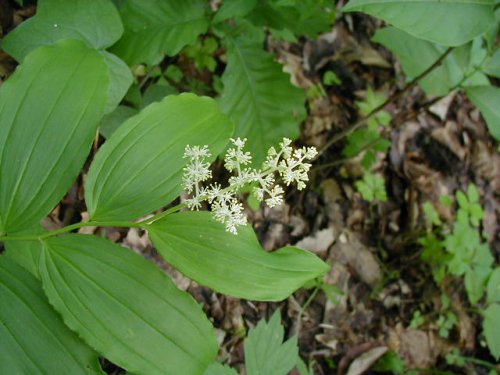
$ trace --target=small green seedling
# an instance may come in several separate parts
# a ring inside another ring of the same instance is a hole
[[[366,127],[358,129],[349,134],[347,138],[347,143],[343,151],[343,155],[348,158],[354,157],[363,152],[365,153],[361,161],[361,165],[367,170],[372,166],[376,159],[376,153],[379,152],[385,153],[389,148],[391,143],[381,135],[381,131],[380,127],[386,126],[390,123],[391,117],[388,112],[381,110],[374,116],[369,118]],[[366,100],[356,102],[361,114],[366,117],[374,110],[385,100],[385,96],[375,93],[369,86],[366,96]]]
[[[336,73],[330,70],[329,70],[324,73],[322,82],[325,86],[340,85],[343,83]]]
[[[387,201],[387,195],[385,187],[385,181],[383,177],[378,175],[373,174],[367,171],[364,175],[362,180],[356,181],[355,185],[361,194],[363,198],[369,202],[379,201],[383,202]]]
[[[207,37],[202,39],[198,38],[194,44],[185,47],[184,52],[187,57],[193,60],[196,67],[200,71],[206,68],[211,72],[213,72],[217,66],[217,62],[214,57],[215,52],[219,49],[219,45],[216,39],[212,37]]]

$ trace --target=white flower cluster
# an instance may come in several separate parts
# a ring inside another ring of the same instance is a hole
[[[247,219],[243,212],[243,205],[239,201],[236,196],[243,186],[254,183],[254,194],[259,201],[264,201],[269,207],[274,207],[283,203],[284,188],[275,181],[278,174],[287,186],[295,182],[299,191],[305,187],[311,165],[305,161],[314,159],[317,154],[315,147],[295,149],[291,148],[291,140],[284,138],[280,145],[280,151],[270,148],[265,162],[260,170],[247,167],[252,161],[251,153],[243,151],[247,139],[230,139],[234,147],[227,151],[224,161],[225,168],[234,174],[228,181],[229,185],[225,189],[216,183],[205,188],[200,184],[213,176],[205,159],[211,156],[207,146],[186,146],[184,158],[191,159],[184,169],[183,182],[185,190],[189,193],[194,193],[193,197],[185,201],[190,209],[200,209],[202,200],[207,200],[210,204],[215,220],[225,224],[227,231],[237,235],[237,226],[247,224]]]

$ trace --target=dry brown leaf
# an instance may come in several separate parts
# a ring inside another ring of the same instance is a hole
[[[384,346],[380,346],[372,349],[362,354],[358,357],[352,362],[346,375],[362,375],[366,371],[384,355],[388,350],[388,348]]]
[[[372,287],[382,281],[383,275],[379,265],[371,251],[363,244],[362,244],[352,232],[345,230],[340,236],[331,251],[332,258],[337,261],[347,266],[358,277],[364,282]]]

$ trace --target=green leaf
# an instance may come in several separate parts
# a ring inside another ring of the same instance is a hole
[[[253,164],[257,166],[264,161],[268,150],[272,146],[276,146],[284,137],[295,138],[299,135],[299,125],[306,115],[304,104],[305,93],[290,83],[290,76],[282,71],[282,67],[274,61],[274,56],[263,50],[261,45],[245,38],[228,38],[228,64],[223,74],[222,79],[224,89],[220,102],[222,111],[230,116],[236,124],[235,136],[248,138],[247,144],[248,150],[253,154]]]
[[[405,363],[399,356],[396,352],[390,350],[384,354],[371,368],[377,372],[388,372],[392,374],[405,374],[405,367],[406,369]]]
[[[179,94],[176,88],[166,83],[164,84],[152,84],[148,87],[144,93],[141,104],[141,108],[146,107],[152,103],[162,101],[166,96],[170,95]]]
[[[38,281],[28,272],[2,255],[0,259],[0,332],[0,373],[5,374],[104,374],[99,368],[97,354],[87,346],[72,332],[65,326],[59,316],[48,303]]]
[[[335,9],[329,1],[307,0],[293,0],[284,2],[272,0],[259,0],[255,6],[247,17],[254,25],[262,26],[281,31],[288,31],[298,36],[304,35],[314,39],[319,33],[329,31],[331,24],[335,18]]]
[[[385,181],[383,177],[368,172],[363,175],[363,180],[356,181],[355,185],[365,200],[371,202],[377,200],[383,202],[387,201],[387,196],[385,188]]]
[[[494,0],[404,0],[352,0],[342,9],[347,12],[360,11],[382,19],[400,29],[418,38],[448,46],[459,46],[486,32],[495,23],[494,10]]]
[[[465,274],[464,283],[465,281],[465,286],[470,303],[473,305],[477,304],[484,294],[486,281],[491,272],[491,267],[471,267]]]
[[[330,70],[329,70],[325,72],[323,76],[323,84],[328,86],[335,85],[339,85],[343,82],[341,80],[334,71]]]
[[[5,243],[6,251],[3,256],[15,262],[33,275],[37,278],[39,278],[39,260],[41,255],[42,249],[42,244],[38,241],[7,241]],[[31,231],[31,235],[32,234],[37,232]]]
[[[225,365],[223,365],[217,362],[215,362],[210,365],[206,370],[203,375],[238,375],[237,371]]]
[[[468,87],[466,90],[467,95],[472,102],[476,105],[481,112],[486,122],[490,133],[495,139],[500,140],[500,109],[498,105],[500,102],[500,88],[491,86],[477,86],[473,87]]]
[[[207,31],[209,24],[206,13],[206,2],[202,0],[185,0],[181,1],[167,0],[125,0],[120,10],[125,29],[123,36],[110,50],[119,56],[129,64],[145,63],[151,65],[159,63],[165,54],[172,56],[178,53],[184,46],[194,43],[199,35]]]
[[[256,6],[257,0],[224,0],[222,5],[215,15],[212,22],[213,24],[218,23],[227,19],[232,18],[242,17],[246,15]]]
[[[497,50],[487,61],[484,68],[484,72],[489,75],[499,78],[500,78],[500,50]]]
[[[383,45],[392,51],[400,60],[403,67],[404,71],[409,78],[414,78],[426,70],[439,59],[446,50],[444,46],[418,39],[404,32],[392,27],[378,29],[372,40]],[[419,84],[427,94],[439,96],[445,95],[463,79],[465,74],[469,73],[473,69],[476,62],[476,56],[487,52],[480,48],[480,39],[456,49],[449,55],[445,59],[441,65],[437,67],[425,77],[419,81]],[[476,73],[470,77],[467,81],[462,83],[462,86],[477,84],[487,84],[489,80],[481,73]]]
[[[89,170],[85,187],[85,200],[92,219],[102,221],[135,219],[167,205],[181,193],[183,188],[181,183],[183,168],[186,162],[183,158],[185,145],[208,145],[212,154],[212,160],[223,150],[232,132],[232,125],[229,119],[219,111],[217,104],[213,99],[185,93],[180,95],[170,95],[160,102],[152,104],[135,116],[129,119],[115,131],[98,152]]]
[[[255,329],[250,330],[247,338],[244,343],[245,359],[245,364],[248,375],[286,375],[296,365],[298,354],[297,337],[295,336],[283,343],[284,335],[284,329],[281,323],[280,312],[278,309],[273,315],[267,324],[264,319],[260,320]]]
[[[179,290],[163,272],[134,252],[99,237],[73,234],[60,237],[51,237],[45,241],[40,264],[40,273],[44,289],[51,303],[62,316],[66,324],[88,343],[113,362],[132,373],[172,375],[183,374],[189,375],[202,374],[205,369],[216,358],[217,346],[214,330],[198,304],[190,295]]]
[[[469,202],[466,195],[461,191],[457,191],[456,194],[457,201],[460,207],[463,209],[467,210],[469,206]]]
[[[82,168],[91,146],[97,125],[103,114],[107,99],[106,94],[108,87],[107,68],[98,52],[88,48],[81,42],[73,40],[66,40],[52,46],[41,47],[28,56],[16,72],[0,87],[0,233],[15,232],[37,223],[52,210],[68,190]]]
[[[42,45],[50,45],[62,39],[76,39],[86,43],[90,47],[97,49],[103,49],[110,46],[118,40],[123,32],[123,27],[117,10],[110,0],[74,0],[70,1],[62,0],[39,0],[37,8],[37,12],[35,16],[22,23],[2,40],[2,48],[17,60],[22,61],[29,52]]]
[[[138,110],[134,108],[122,105],[120,105],[114,109],[114,110],[103,117],[100,125],[99,130],[102,136],[108,139],[116,129],[120,126],[129,118],[137,114]]]
[[[105,51],[100,51],[108,68],[109,78],[108,101],[105,112],[108,113],[112,112],[118,105],[124,97],[133,81],[133,76],[128,66],[120,59],[116,56]]]
[[[324,274],[330,267],[312,253],[293,247],[286,247],[271,253],[264,251],[258,242],[253,230],[247,226],[238,229],[238,236],[226,232],[223,225],[213,220],[210,212],[186,212],[168,216],[150,225],[148,229],[153,243],[162,257],[188,277],[219,292],[236,297],[254,300],[273,301],[285,299],[306,282]]]
[[[437,226],[441,226],[442,224],[439,214],[432,203],[430,201],[426,201],[422,206],[425,216],[426,221],[429,228],[433,226],[433,225]]]
[[[498,361],[500,358],[500,326],[498,318],[500,315],[500,303],[493,303],[486,308],[483,313],[484,317],[483,326],[483,333],[486,339],[487,344],[490,351],[494,358]]]
[[[474,203],[479,202],[479,193],[476,186],[473,184],[469,184],[467,190],[467,195],[469,202]]]
[[[490,303],[496,302],[500,302],[500,267],[496,267],[492,273],[491,274],[488,281],[487,288],[487,302]]]

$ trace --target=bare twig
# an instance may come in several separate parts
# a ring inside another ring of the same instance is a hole
[[[436,68],[442,64],[446,57],[450,54],[454,47],[449,47],[435,62],[411,81],[401,90],[393,94],[382,103],[356,122],[331,138],[320,151],[318,156],[325,152],[328,148],[354,131],[363,126],[365,122],[373,117],[388,105],[396,100],[416,85],[421,80],[429,74]]]

